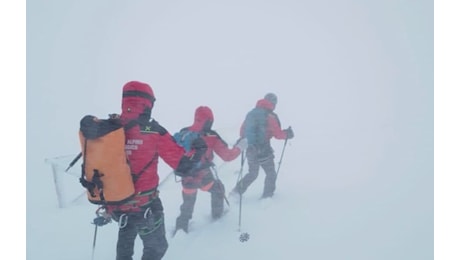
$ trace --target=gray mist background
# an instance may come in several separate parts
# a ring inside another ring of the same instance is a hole
[[[216,129],[237,129],[249,109],[268,91],[278,94],[279,104],[276,110],[284,127],[291,125],[296,135],[289,148],[290,178],[293,186],[304,189],[313,209],[325,213],[324,223],[299,223],[299,225],[322,225],[327,231],[341,233],[351,245],[367,236],[373,238],[361,247],[363,251],[379,249],[386,252],[394,259],[433,259],[433,1],[338,1],[101,1],[27,1],[27,224],[44,209],[54,207],[53,190],[43,190],[52,180],[44,158],[78,153],[79,149],[77,134],[79,120],[85,113],[101,116],[120,111],[121,87],[129,80],[145,81],[151,85],[157,98],[152,116],[172,132],[192,122],[194,109],[200,105],[208,105],[214,110]],[[299,207],[308,206],[299,201]]]

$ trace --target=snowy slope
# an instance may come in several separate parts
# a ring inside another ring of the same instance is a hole
[[[157,98],[152,116],[171,132],[191,124],[196,106],[206,105],[214,109],[214,126],[230,144],[236,140],[238,128],[246,113],[267,91],[278,94],[277,111],[283,127],[293,126],[295,138],[288,143],[281,168],[276,195],[270,202],[259,201],[264,176],[262,172],[243,200],[242,229],[250,234],[250,240],[242,244],[238,239],[238,208],[234,203],[222,221],[209,224],[209,195],[199,193],[193,224],[198,232],[172,239],[165,260],[190,259],[271,259],[431,260],[434,254],[433,127],[433,53],[433,1],[313,1],[239,0],[223,2],[205,0],[189,1],[148,1],[90,0],[70,1],[27,1],[27,115],[26,236],[28,260],[91,259],[94,230],[92,221],[96,207],[84,200],[70,207],[59,209],[51,166],[44,160],[62,155],[75,155],[79,152],[78,122],[86,113],[102,117],[120,110],[121,88],[129,80],[139,80],[151,84]],[[181,204],[180,185],[170,178],[161,189],[168,231],[172,229]],[[94,259],[114,259],[117,225],[113,223],[98,229]],[[220,168],[219,174],[229,191],[234,184],[240,167],[238,159]],[[79,193],[78,179],[70,176],[67,191]],[[273,141],[278,163],[283,141]],[[172,170],[162,164],[159,171],[162,176]],[[135,252],[138,259],[141,246],[138,241]]]

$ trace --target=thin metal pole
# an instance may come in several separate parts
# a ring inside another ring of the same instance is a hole
[[[67,169],[66,167],[65,173],[66,172],[72,167],[73,167],[74,164],[82,157],[82,153],[80,152],[72,161],[69,165]]]
[[[92,255],[91,259],[94,260],[94,256],[96,243],[97,231],[98,227],[99,226],[95,225],[95,229],[93,241],[92,254]]]
[[[242,194],[241,190],[242,182],[242,174],[244,166],[245,159],[244,152],[244,150],[241,154],[241,166],[238,178],[238,185],[239,183],[238,192],[240,197],[239,202],[239,224],[238,231],[241,231],[241,226],[242,200]]]
[[[286,137],[284,144],[282,152],[279,163],[278,164],[278,168],[276,174],[277,177],[280,169],[281,164],[284,154],[284,153],[288,139]]]

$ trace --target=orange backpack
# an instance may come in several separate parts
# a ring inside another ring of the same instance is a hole
[[[79,136],[83,160],[80,182],[87,190],[87,196],[89,201],[94,204],[109,205],[119,205],[129,200],[134,196],[135,192],[133,180],[131,172],[125,152],[125,130],[119,119],[111,119],[101,120],[94,116],[86,115],[80,122]]]

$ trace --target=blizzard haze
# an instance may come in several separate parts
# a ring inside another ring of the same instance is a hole
[[[135,80],[149,83],[157,97],[152,116],[172,133],[192,123],[196,106],[207,105],[213,110],[215,119],[213,127],[230,144],[235,143],[244,115],[269,91],[278,95],[277,113],[284,129],[291,125],[296,136],[286,145],[275,197],[269,202],[258,201],[262,188],[263,171],[243,199],[243,229],[252,235],[247,243],[238,242],[238,204],[232,204],[224,218],[217,223],[206,223],[210,208],[208,194],[199,192],[193,220],[197,232],[178,238],[168,238],[170,247],[163,260],[182,259],[186,256],[203,259],[325,259],[382,260],[433,259],[434,190],[433,137],[433,1],[366,1],[362,0],[296,1],[132,1],[65,1],[27,1],[27,174],[27,260],[90,259],[94,227],[91,223],[95,206],[84,201],[59,209],[51,167],[45,160],[61,156],[75,156],[79,151],[78,129],[80,119],[88,113],[102,118],[121,111],[121,87],[128,81]],[[166,229],[172,230],[179,209],[181,184],[166,180],[160,191],[166,214]],[[113,223],[99,229],[96,254],[101,259],[114,259],[117,227]],[[219,173],[228,191],[234,186],[240,166],[239,159],[221,166]],[[283,141],[272,141],[278,164],[283,146]],[[164,179],[171,170],[160,161],[160,176]],[[137,239],[135,257],[139,258],[141,247]],[[69,161],[58,161],[60,169],[68,165]],[[75,183],[78,190],[78,179],[68,175]]]

